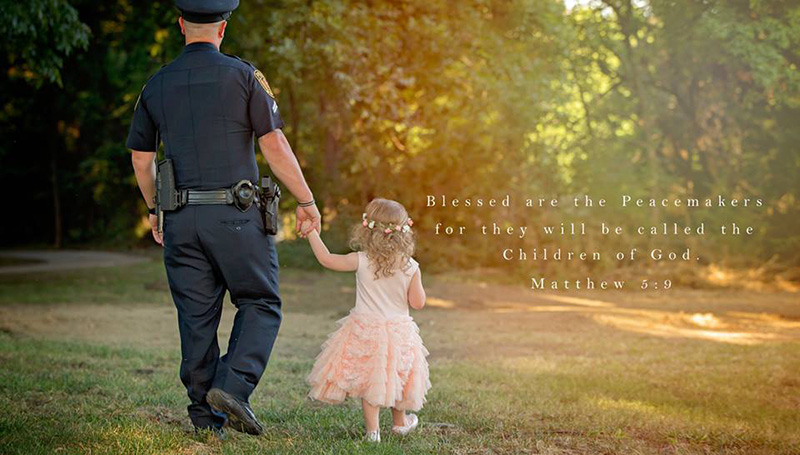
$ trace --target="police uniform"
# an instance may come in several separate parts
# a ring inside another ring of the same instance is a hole
[[[281,322],[281,302],[278,283],[278,261],[273,237],[265,235],[264,224],[256,206],[243,212],[233,205],[187,205],[175,211],[164,213],[164,257],[170,289],[177,309],[182,353],[180,376],[190,399],[189,414],[195,427],[221,427],[226,417],[213,411],[206,401],[206,395],[212,387],[220,389],[247,403],[265,368]],[[212,43],[196,42],[185,46],[180,56],[160,70],[148,80],[137,101],[126,147],[139,151],[155,151],[163,142],[166,157],[174,162],[176,184],[179,189],[206,190],[229,188],[244,178],[257,183],[258,173],[253,140],[283,126],[278,107],[266,79],[254,66],[234,56],[221,53]],[[194,22],[213,22],[226,19],[239,1],[194,1],[177,2],[185,19]],[[226,290],[237,310],[226,354],[220,358],[217,333]]]

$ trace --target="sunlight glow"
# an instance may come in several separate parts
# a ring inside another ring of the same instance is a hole
[[[456,307],[453,301],[441,299],[433,297],[427,297],[426,301],[426,305],[432,307],[448,309]]]
[[[690,316],[690,321],[694,324],[701,327],[713,328],[717,328],[722,325],[718,318],[716,318],[713,314],[709,313],[699,314],[701,313],[695,313]]]
[[[541,294],[534,297],[515,297],[510,295],[505,298],[486,298],[481,300],[481,307],[494,314],[554,313],[578,313],[589,317],[600,324],[620,330],[660,337],[694,339],[741,345],[753,345],[768,342],[785,342],[800,339],[800,320],[769,313],[725,312],[718,313],[673,311],[643,308],[620,307],[609,301],[552,294]],[[450,300],[428,297],[429,306],[445,309],[460,309],[459,298]],[[555,304],[546,304],[547,300]]]
[[[658,408],[654,405],[637,400],[613,399],[605,397],[600,397],[592,400],[593,403],[602,409],[613,410],[631,411],[639,413],[658,414]]]
[[[671,324],[667,322],[659,322],[662,318],[653,317],[645,318],[620,315],[597,315],[593,318],[598,322],[620,329],[645,334],[671,338],[677,337],[707,340],[740,345],[753,345],[762,343],[766,341],[781,341],[788,339],[784,336],[774,333],[757,332],[700,330]]]
[[[140,222],[136,225],[135,230],[135,234],[137,238],[143,238],[151,232],[151,227],[148,216],[143,216],[140,220]]]
[[[583,298],[552,295],[542,295],[540,298],[561,303],[565,303],[583,306],[606,308],[614,308],[616,305],[612,303],[594,299],[589,299]]]

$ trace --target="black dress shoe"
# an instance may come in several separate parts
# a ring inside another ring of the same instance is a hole
[[[206,400],[215,410],[226,413],[228,418],[228,425],[235,430],[253,435],[259,435],[263,434],[263,427],[256,417],[249,404],[238,399],[232,395],[218,388],[212,388],[206,396]]]

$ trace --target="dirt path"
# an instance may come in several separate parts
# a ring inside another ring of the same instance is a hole
[[[704,290],[681,290],[652,294],[631,292],[533,293],[523,288],[489,284],[440,281],[430,287],[427,309],[413,314],[439,355],[459,357],[492,357],[498,354],[520,355],[557,344],[560,338],[589,340],[612,337],[628,340],[632,337],[693,340],[715,344],[754,345],[800,341],[800,298],[799,294]],[[57,339],[77,339],[105,344],[161,347],[178,345],[176,311],[171,303],[158,304],[130,302],[125,304],[10,304],[0,306],[0,331]],[[288,269],[284,274],[284,323],[281,329],[281,348],[306,351],[312,356],[325,335],[335,326],[334,321],[344,315],[351,305],[353,288],[327,283],[318,274]],[[220,345],[225,345],[236,309],[226,302],[219,332]],[[293,283],[303,280],[323,280],[314,286],[298,286]],[[481,334],[464,338],[458,334]]]
[[[0,274],[32,273],[67,270],[86,268],[109,267],[135,264],[148,260],[143,257],[119,253],[98,251],[57,250],[26,250],[22,251],[10,250],[0,250],[0,257],[5,258],[20,259],[29,263],[0,267]]]

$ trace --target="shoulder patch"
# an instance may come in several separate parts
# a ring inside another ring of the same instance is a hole
[[[257,69],[254,70],[254,75],[257,80],[262,87],[271,98],[275,98],[273,93],[264,75]]]

